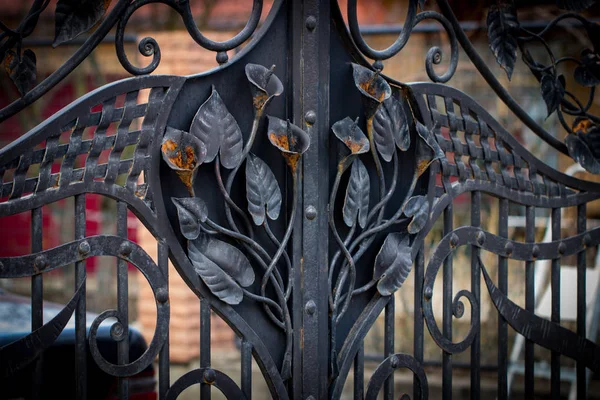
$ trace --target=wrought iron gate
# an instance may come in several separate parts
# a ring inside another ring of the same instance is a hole
[[[2,58],[22,97],[0,111],[1,122],[36,101],[73,70],[116,25],[115,47],[122,66],[137,77],[109,84],[84,96],[0,151],[0,217],[31,211],[32,254],[0,259],[0,278],[31,277],[32,334],[0,349],[0,379],[7,386],[14,374],[31,370],[32,398],[42,398],[44,350],[51,346],[73,314],[76,326],[76,398],[85,398],[88,357],[104,372],[119,378],[119,397],[128,398],[128,378],[144,369],[158,357],[159,399],[174,399],[189,385],[202,384],[202,398],[208,398],[213,385],[231,399],[251,398],[251,358],[257,362],[273,398],[315,399],[340,398],[349,375],[353,376],[353,398],[394,397],[394,370],[409,369],[414,375],[414,398],[429,398],[429,388],[424,356],[425,326],[442,353],[443,398],[452,396],[453,356],[470,353],[471,398],[480,398],[481,294],[488,292],[497,315],[497,397],[508,397],[508,327],[525,337],[525,395],[534,396],[534,352],[542,348],[550,350],[551,392],[560,396],[561,359],[575,359],[578,398],[587,398],[586,371],[600,371],[600,347],[586,336],[586,254],[600,245],[600,230],[586,228],[586,204],[600,198],[600,184],[564,175],[533,156],[479,104],[449,84],[458,64],[459,47],[519,120],[558,151],[569,155],[592,173],[600,172],[600,119],[590,112],[600,77],[598,25],[574,13],[565,13],[535,33],[520,25],[511,0],[491,4],[488,13],[490,48],[510,78],[519,52],[539,83],[549,113],[556,113],[567,134],[566,145],[547,132],[524,111],[495,78],[462,29],[447,0],[407,2],[405,24],[397,40],[386,50],[374,50],[365,43],[358,25],[356,0],[348,0],[348,27],[335,1],[276,0],[266,20],[259,28],[262,0],[255,0],[247,25],[236,37],[221,43],[207,39],[196,27],[187,0],[117,0],[110,10],[106,1],[58,2],[56,44],[69,40],[101,21],[72,58],[46,79],[35,85],[35,54],[21,48],[22,39],[32,33],[39,14],[50,2],[35,0],[27,19],[14,31],[0,24]],[[149,75],[160,63],[160,47],[151,37],[141,40],[138,50],[152,59],[146,67],[135,67],[124,52],[124,30],[131,15],[144,4],[161,2],[177,10],[192,38],[202,47],[215,52],[220,67],[208,73],[190,77]],[[201,303],[201,367],[172,382],[169,377],[169,315],[168,257]],[[446,70],[440,75],[441,49],[431,47],[424,66],[432,83],[401,83],[386,77],[382,62],[401,53],[414,27],[426,19],[439,22],[447,34],[451,50]],[[128,359],[127,263],[133,264],[148,280],[156,299],[156,330],[146,352],[136,360]],[[118,259],[118,308],[105,311],[86,327],[86,258],[109,255]],[[544,35],[566,19],[575,20],[594,45],[579,58],[555,58],[547,46],[550,65],[534,58],[526,46],[531,42],[545,43]],[[210,367],[210,310],[221,316],[241,339],[241,378],[233,377]],[[52,249],[42,249],[41,206],[69,197],[75,197],[75,240]],[[75,263],[75,292],[63,311],[46,324],[42,319],[43,274]],[[410,275],[414,282],[414,352],[407,354],[394,352],[395,296]],[[118,234],[86,236],[85,194],[96,193],[118,200]],[[575,332],[560,325],[561,258],[572,255],[577,257],[577,320]],[[551,260],[551,320],[535,315],[534,275],[538,260]],[[384,357],[365,382],[364,338],[382,312],[385,320]],[[127,236],[126,210],[131,210],[155,236],[158,248],[157,262]],[[523,309],[508,297],[508,259],[526,263],[526,301]],[[116,318],[110,333],[118,345],[118,362],[106,361],[95,339],[101,322]],[[525,206],[525,242],[508,239],[509,204]],[[585,102],[572,95],[556,68],[565,62],[576,62],[575,81],[590,90]],[[497,232],[485,231],[481,216],[482,195],[500,199]],[[453,201],[464,192],[471,196],[471,223],[453,227]],[[538,209],[548,210],[551,221],[551,240],[536,243],[535,220]],[[425,261],[424,240],[440,216],[443,221],[443,236]],[[576,207],[576,234],[561,237],[561,209]],[[452,322],[465,314],[465,300],[470,308],[470,326],[464,338],[453,337]],[[441,268],[443,285],[441,324],[434,313],[434,284]],[[470,270],[471,287],[453,289],[453,270]],[[564,9],[581,11],[593,1],[556,1]],[[453,265],[453,253],[467,247],[470,263]],[[497,254],[497,275],[483,260],[482,252]],[[231,61],[226,53],[251,39]],[[122,157],[127,146],[135,147],[132,158]],[[99,154],[109,151],[108,161],[99,163]],[[116,135],[106,135],[109,125],[116,124]]]

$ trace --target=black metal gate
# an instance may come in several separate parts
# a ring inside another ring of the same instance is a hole
[[[510,78],[519,53],[540,84],[549,114],[556,113],[567,134],[565,145],[533,120],[504,89],[470,42],[447,1],[406,1],[406,19],[397,40],[387,50],[374,50],[365,43],[358,25],[356,0],[347,0],[348,27],[336,1],[276,0],[265,22],[259,26],[262,0],[255,0],[247,25],[236,37],[221,43],[207,39],[196,27],[187,0],[117,0],[111,9],[104,1],[64,2],[56,42],[67,41],[101,21],[70,60],[35,86],[35,54],[21,48],[22,39],[32,33],[39,14],[50,2],[35,0],[26,20],[15,31],[1,25],[0,56],[23,97],[0,111],[1,122],[37,100],[71,72],[116,25],[115,47],[122,66],[137,77],[109,84],[84,96],[0,151],[0,217],[31,211],[32,254],[0,259],[0,278],[31,277],[32,333],[0,349],[0,381],[5,388],[16,373],[31,373],[31,398],[44,398],[44,352],[53,344],[71,316],[75,315],[76,398],[85,398],[89,362],[118,379],[118,396],[128,399],[128,379],[158,359],[159,399],[173,399],[192,384],[202,384],[202,398],[209,398],[213,385],[231,399],[251,398],[252,358],[258,364],[273,398],[339,399],[350,375],[355,399],[394,398],[394,370],[409,369],[414,375],[414,398],[429,398],[431,370],[425,368],[424,340],[429,335],[441,351],[442,397],[452,397],[453,357],[469,353],[470,397],[481,397],[481,292],[489,294],[497,321],[497,397],[507,398],[509,390],[509,328],[525,338],[525,397],[534,397],[537,349],[549,349],[551,394],[560,397],[562,362],[575,359],[577,397],[585,399],[589,372],[600,371],[600,347],[586,333],[586,254],[600,245],[600,230],[586,228],[586,204],[600,198],[600,184],[564,175],[533,156],[478,103],[448,84],[458,65],[459,46],[492,89],[522,123],[561,153],[569,155],[592,173],[600,172],[600,118],[592,114],[599,75],[599,25],[569,11],[536,31],[521,26],[512,0],[489,5],[488,32],[491,50]],[[141,40],[139,51],[153,59],[146,67],[135,67],[124,52],[124,30],[131,15],[144,4],[161,2],[177,10],[194,41],[215,53],[220,67],[208,73],[190,77],[149,75],[160,62],[160,48],[152,37]],[[201,366],[173,382],[169,377],[169,315],[168,257],[201,303]],[[445,71],[440,75],[441,49],[431,47],[424,65],[432,83],[401,83],[385,77],[383,61],[400,54],[415,27],[423,20],[438,21],[447,35],[451,50]],[[146,351],[138,359],[129,359],[127,263],[142,271],[156,298],[156,331]],[[86,258],[107,255],[118,259],[118,307],[101,313],[93,322],[86,321]],[[210,312],[220,315],[241,339],[241,377],[231,377],[210,366]],[[546,44],[545,35],[565,20],[574,21],[594,45],[578,58],[556,58],[547,46],[547,60],[536,60],[526,47],[532,42]],[[51,249],[42,249],[42,206],[74,196],[75,240]],[[75,289],[71,301],[49,323],[42,320],[43,273],[75,263]],[[85,196],[90,192],[117,199],[117,235],[86,236]],[[395,296],[408,279],[414,282],[413,350],[407,354],[395,352]],[[575,330],[561,325],[561,258],[576,257],[577,316]],[[539,260],[551,260],[551,319],[536,316],[535,273]],[[127,237],[127,210],[131,210],[156,237],[158,262]],[[373,369],[365,369],[364,338],[383,312],[384,354]],[[525,304],[523,308],[508,297],[508,260],[525,263]],[[101,322],[116,318],[110,333],[119,346],[116,363],[102,356],[96,338]],[[589,89],[589,99],[579,100],[569,91],[557,67],[575,61],[575,82]],[[508,239],[510,206],[523,206],[525,241]],[[468,192],[472,212],[467,226],[454,226],[453,201]],[[481,215],[482,197],[499,199],[496,232],[488,231]],[[536,210],[547,210],[551,224],[549,241],[535,241]],[[423,243],[438,219],[443,219],[443,235],[426,261]],[[576,233],[561,237],[561,209],[576,207]],[[442,321],[436,321],[434,287],[438,274],[442,281]],[[471,315],[468,330],[460,338],[453,334],[453,322],[467,312]],[[453,271],[470,271],[470,287],[453,288]],[[593,1],[556,1],[563,9],[582,11]],[[467,261],[453,264],[453,254],[467,248]],[[226,54],[251,39],[231,61]],[[498,263],[493,268],[482,253],[493,253]],[[127,146],[134,146],[133,157],[122,157]],[[99,162],[99,154],[109,151],[108,162]],[[109,125],[116,124],[116,135],[106,135]]]

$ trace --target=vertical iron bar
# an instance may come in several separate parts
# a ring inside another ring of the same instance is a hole
[[[360,346],[356,356],[354,360],[354,400],[364,400],[364,341]]]
[[[39,328],[43,325],[43,275],[40,273],[32,276],[31,281],[31,330],[33,331]],[[32,253],[42,252],[43,248],[43,235],[42,228],[43,224],[42,211],[42,207],[32,209],[31,216],[31,243]],[[41,354],[34,363],[33,371],[32,390],[32,398],[37,399],[41,398],[42,394],[41,388],[43,379],[43,354]],[[39,269],[44,261],[40,258],[35,261]]]
[[[117,355],[120,366],[129,362],[129,346],[128,323],[128,263],[120,257],[117,261],[117,304],[120,320],[122,327],[122,340],[118,341]],[[127,204],[121,201],[117,201],[117,236],[127,239]],[[127,400],[129,397],[129,383],[127,377],[118,378],[118,391],[120,400]]]
[[[453,311],[452,300],[453,261],[452,256],[448,256],[444,261],[443,272],[443,336],[452,341],[452,325]],[[442,383],[443,399],[452,399],[452,354],[443,351],[442,360]],[[453,207],[451,203],[444,211],[443,221],[444,229],[444,235],[449,234],[453,229]]]
[[[385,320],[384,339],[384,359],[394,354],[394,334],[395,298],[395,294],[392,294],[385,308],[384,315]],[[394,397],[394,376],[393,372],[386,380],[384,384],[384,400],[392,400]]]
[[[86,329],[86,261],[75,262],[75,289],[82,285],[82,293],[75,308],[75,362],[76,398],[84,400],[87,398],[87,352]],[[86,198],[85,194],[81,194],[74,197],[75,206],[74,211],[74,235],[75,240],[86,238]]]
[[[577,254],[577,332],[580,337],[587,337],[586,316],[586,301],[587,297],[586,288],[586,254],[587,245],[584,249]],[[587,398],[587,372],[585,366],[579,361],[576,365],[577,389],[577,398],[582,399]],[[586,231],[586,204],[582,204],[577,207],[577,233],[580,234]]]
[[[422,363],[424,359],[424,324],[422,312],[422,296],[424,276],[424,251],[421,245],[421,250],[417,253],[415,262],[414,287],[414,313],[414,333],[413,346],[414,356],[417,361]],[[421,391],[416,378],[413,377],[413,398],[416,399],[420,398]]]
[[[301,165],[302,181],[302,193],[299,210],[317,209],[316,218],[298,218],[298,223],[294,229],[293,250],[294,268],[298,277],[294,282],[294,309],[305,310],[308,305],[314,312],[298,312],[294,322],[294,347],[292,388],[293,398],[304,399],[308,398],[321,399],[328,396],[329,344],[328,297],[324,295],[328,290],[328,246],[327,235],[323,236],[322,232],[328,232],[327,203],[329,196],[328,168],[329,164],[329,68],[330,2],[317,0],[291,0],[289,9],[291,22],[291,41],[290,74],[292,78],[290,91],[292,100],[290,111],[294,123],[305,130],[310,137],[310,146],[303,156]]]
[[[506,320],[498,313],[498,399],[506,399],[508,395],[507,385],[508,361],[507,353],[508,339],[508,326]],[[498,231],[500,237],[504,238],[508,238],[508,223],[509,203],[507,199],[499,199],[499,206]],[[508,287],[508,259],[504,256],[498,256],[498,287],[501,292],[506,294]]]
[[[241,350],[241,389],[245,396],[246,400],[251,400],[252,392],[251,393],[252,383],[252,344],[245,339],[242,339]]]
[[[169,347],[169,329],[167,329],[165,342],[159,353],[158,368],[159,366],[159,380],[158,384],[159,390],[159,400],[164,400],[170,385],[170,378]],[[167,282],[168,282],[168,274],[169,270],[168,257],[168,247],[165,242],[159,241],[157,244],[157,255],[158,267],[162,272]],[[168,291],[168,284],[167,289]]]
[[[525,398],[533,398],[534,394],[534,342],[525,338],[525,372],[524,376],[525,382]],[[527,311],[534,312],[535,308],[535,262],[528,260],[525,264],[525,279],[526,283],[525,300],[525,307]],[[526,224],[525,241],[529,243],[535,242],[535,208],[531,206],[526,206]]]
[[[201,298],[200,301],[200,343],[201,347],[200,356],[200,368],[210,368],[211,364],[211,334],[210,336],[211,328],[211,312],[210,305],[207,299]],[[201,385],[201,400],[210,400],[211,396],[211,385],[203,383]]]
[[[475,336],[471,346],[471,363],[470,367],[471,375],[471,399],[480,399],[480,331]],[[480,298],[480,284],[481,282],[479,261],[480,249],[476,246],[471,246],[471,290],[477,302],[481,305]],[[480,227],[481,223],[480,207],[481,203],[481,193],[475,190],[471,195],[471,225],[475,227]]]
[[[551,312],[551,321],[557,324],[560,324],[560,258],[552,259],[551,274],[551,297],[552,301]],[[551,355],[551,393],[553,399],[560,399],[560,353],[552,350]],[[552,208],[552,241],[560,240],[561,234],[561,208]]]

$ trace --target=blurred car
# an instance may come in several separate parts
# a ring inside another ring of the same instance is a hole
[[[42,399],[75,399],[75,321],[73,316],[52,346],[43,353],[42,363],[43,379],[41,389]],[[31,332],[31,298],[9,293],[0,288],[0,348],[17,340]],[[87,399],[112,400],[118,398],[117,378],[107,374],[96,365],[88,349],[87,358]],[[10,376],[4,381],[0,380],[0,399],[30,399],[32,376],[32,364],[22,370]],[[155,368],[152,363],[139,374],[129,377],[129,400],[157,400]],[[112,339],[110,333],[111,322],[105,321],[98,330],[97,338],[99,351],[109,363],[117,364],[117,342]],[[139,358],[148,347],[139,330],[129,326],[129,359],[133,361]],[[49,321],[65,306],[44,301],[44,323]],[[97,314],[88,312],[86,317],[87,331]]]

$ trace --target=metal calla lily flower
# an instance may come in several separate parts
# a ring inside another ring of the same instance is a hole
[[[246,75],[251,84],[251,88],[253,99],[253,105],[258,112],[261,112],[272,98],[281,95],[283,92],[283,85],[279,78],[274,73],[275,66],[274,65],[269,69],[261,65],[248,63],[245,68]]]
[[[161,145],[162,157],[169,167],[176,171],[180,179],[186,186],[193,196],[193,181],[198,167],[202,164],[205,159],[207,151],[206,146],[197,138],[193,135],[187,132],[169,127],[168,126]]]
[[[307,133],[289,121],[285,121],[276,117],[268,116],[268,137],[271,143],[281,151],[292,171],[295,174],[299,157],[309,148],[310,142],[310,138]]]

